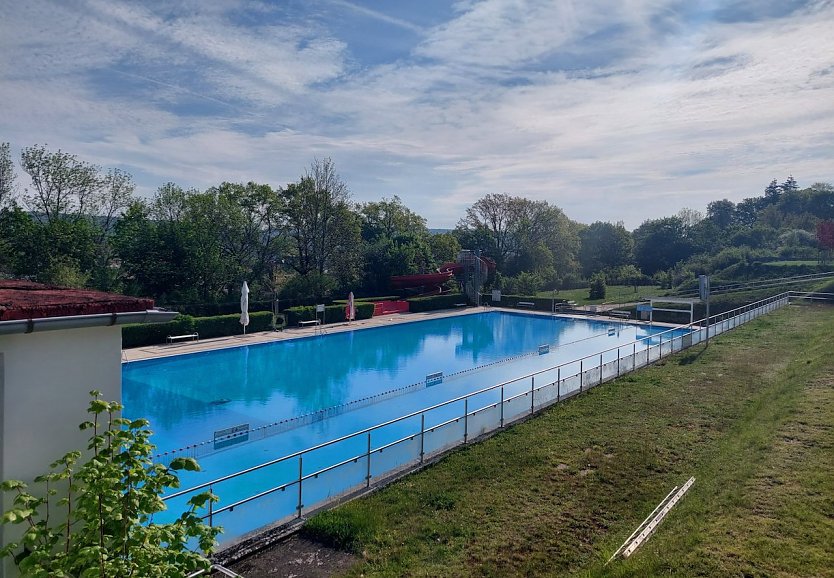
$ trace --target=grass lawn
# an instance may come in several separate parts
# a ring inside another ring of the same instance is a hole
[[[834,308],[790,306],[713,340],[708,348],[697,347],[558,405],[483,442],[455,451],[443,460],[376,493],[315,517],[308,525],[308,534],[332,539],[362,555],[349,576],[834,576],[834,339]],[[664,521],[655,535],[630,560],[603,563],[672,487],[695,475],[695,485]]]
[[[767,266],[777,266],[786,267],[803,265],[807,265],[812,266],[821,264],[819,260],[785,260],[783,261],[773,261],[767,262]]]
[[[589,288],[561,290],[556,293],[556,298],[574,301],[579,305],[609,303],[624,303],[636,301],[643,297],[652,296],[665,295],[667,291],[655,285],[648,285],[638,286],[638,291],[634,292],[634,286],[618,285],[608,285],[606,292],[606,297],[603,299],[592,300],[588,299],[589,292]],[[537,297],[548,298],[553,297],[553,291],[543,291],[536,294]]]

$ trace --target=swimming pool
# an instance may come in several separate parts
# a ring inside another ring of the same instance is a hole
[[[612,322],[491,311],[381,327],[196,353],[124,364],[122,386],[126,415],[149,418],[155,433],[152,439],[162,454],[214,439],[214,433],[247,424],[250,429],[264,428],[272,424],[282,424],[278,431],[289,429],[302,416],[315,416],[323,410],[351,409],[389,398],[395,393],[423,390],[411,399],[400,399],[397,405],[405,409],[417,409],[428,401],[433,402],[484,386],[484,373],[467,378],[467,370],[492,365],[488,377],[495,382],[654,335],[669,329]],[[444,382],[431,388],[431,395],[424,386],[427,374],[443,372]],[[397,416],[366,410],[377,423]],[[548,355],[537,356],[538,346],[547,344],[553,348]],[[357,416],[357,426],[367,422]]]
[[[126,415],[148,417],[155,432],[152,440],[163,454],[161,462],[178,455],[198,455],[203,472],[183,474],[183,488],[220,478],[272,461],[277,463],[214,485],[211,489],[222,498],[217,508],[235,506],[214,522],[224,526],[226,542],[277,520],[282,520],[407,464],[493,429],[497,421],[508,423],[571,393],[610,378],[636,367],[683,347],[686,331],[609,321],[574,319],[554,316],[490,311],[131,363],[123,366],[123,398]],[[214,441],[215,433],[237,430],[245,432],[228,443]],[[180,511],[187,496],[169,501],[171,517]],[[269,496],[256,502],[238,502],[263,491]],[[429,384],[426,375],[443,372],[443,380]],[[357,436],[352,433],[369,428],[374,431]],[[305,477],[303,496],[298,478]],[[507,381],[500,389],[489,387]],[[300,414],[314,419],[298,420]]]

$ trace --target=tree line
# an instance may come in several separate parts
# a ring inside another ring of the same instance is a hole
[[[154,297],[160,304],[215,303],[235,300],[243,279],[260,298],[324,298],[353,291],[361,295],[387,295],[390,276],[429,272],[445,261],[454,261],[461,248],[478,249],[497,263],[493,285],[508,293],[532,294],[538,291],[586,284],[592,278],[630,284],[653,282],[671,285],[697,273],[712,273],[738,262],[769,258],[816,259],[831,257],[834,213],[834,187],[822,182],[801,190],[792,176],[780,184],[773,180],[762,194],[736,204],[726,199],[710,203],[705,214],[686,208],[674,216],[648,220],[630,233],[621,223],[597,222],[587,225],[571,220],[555,205],[508,194],[487,194],[470,206],[452,231],[431,235],[424,218],[404,205],[398,196],[356,204],[331,159],[316,159],[297,181],[281,187],[258,183],[222,183],[201,191],[166,182],[150,199],[137,198],[132,176],[118,169],[104,169],[63,151],[37,145],[23,148],[17,164],[30,183],[22,187],[8,142],[0,144],[0,274],[64,286],[86,287]]]

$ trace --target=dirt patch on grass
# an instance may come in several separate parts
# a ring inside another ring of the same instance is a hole
[[[357,560],[357,556],[327,547],[316,542],[296,536],[292,536],[287,539],[230,566],[232,570],[247,578],[327,578],[343,574],[349,570]]]

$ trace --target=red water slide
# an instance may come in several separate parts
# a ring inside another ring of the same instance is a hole
[[[399,276],[392,276],[390,280],[392,289],[399,289],[418,288],[422,287],[429,288],[438,288],[451,279],[459,272],[462,267],[459,263],[453,262],[448,262],[438,267],[437,272],[424,274],[407,275]]]

